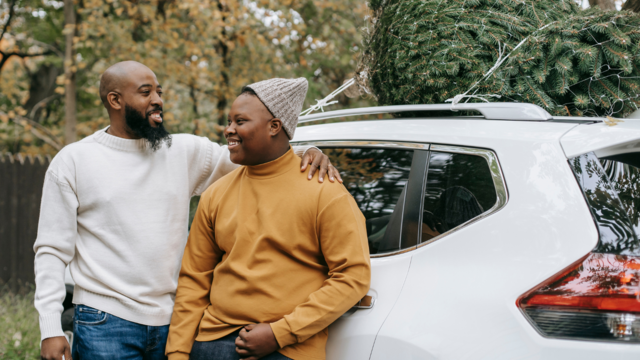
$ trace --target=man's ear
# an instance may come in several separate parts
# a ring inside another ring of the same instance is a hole
[[[121,95],[115,92],[109,92],[107,95],[107,101],[111,108],[115,110],[121,110],[123,106],[121,102]]]
[[[274,118],[270,120],[270,134],[271,136],[275,136],[279,134],[283,130],[283,126],[282,121],[278,118]]]

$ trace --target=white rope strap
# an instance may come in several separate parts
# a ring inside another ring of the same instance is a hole
[[[483,98],[488,96],[495,97],[501,97],[498,95],[468,95],[469,92],[475,88],[478,84],[486,79],[506,61],[513,52],[514,52],[522,45],[532,36],[538,32],[555,23],[555,21],[540,28],[528,36],[523,39],[520,43],[516,45],[510,53],[503,57],[503,55],[507,45],[505,43],[502,47],[500,42],[498,42],[498,47],[499,55],[497,60],[493,67],[488,70],[483,76],[482,78],[477,81],[463,94],[456,95],[452,98],[445,100],[445,102],[452,102],[452,109],[464,98],[479,98],[487,102],[490,102]]]
[[[326,97],[320,100],[316,99],[317,103],[313,105],[308,109],[300,113],[300,116],[308,115],[315,111],[319,109],[324,112],[323,107],[338,103],[338,101],[329,101],[341,93],[346,89],[355,83],[355,77],[346,82],[341,86]]]

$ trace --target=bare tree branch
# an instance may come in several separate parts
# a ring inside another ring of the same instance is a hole
[[[59,94],[54,94],[40,101],[34,105],[29,115],[30,119],[34,119],[35,114],[41,107],[45,106],[48,102],[57,98],[61,97],[61,95]]]
[[[46,143],[53,147],[58,151],[62,149],[62,145],[57,141],[51,132],[40,124],[26,117],[22,116],[16,115],[12,120],[17,124],[26,128],[29,126],[29,131],[34,135]],[[5,112],[0,111],[0,115],[8,116]]]
[[[11,56],[17,56],[23,59],[29,57],[45,56],[48,55],[55,53],[51,50],[47,50],[47,51],[40,53],[36,53],[34,54],[18,52],[12,52],[6,53],[2,51],[0,51],[0,55],[2,55],[2,59],[0,59],[0,72],[7,61]]]
[[[31,39],[30,41],[38,45],[49,49],[61,58],[63,59],[64,58],[64,54],[57,48],[56,47],[51,45],[37,40]]]
[[[15,13],[15,4],[18,0],[12,0],[10,4],[9,5],[10,9],[9,10],[9,15],[7,21],[4,26],[2,32],[0,36],[0,40],[2,40],[8,29]]]

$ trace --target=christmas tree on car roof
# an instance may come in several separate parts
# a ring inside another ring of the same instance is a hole
[[[630,12],[606,12],[596,9],[583,10],[572,0],[371,0],[369,4],[374,13],[373,26],[362,59],[362,70],[366,70],[368,86],[376,96],[380,105],[420,104],[441,103],[460,94],[472,95],[486,100],[535,103],[555,116],[612,116],[623,117],[636,110],[640,99],[640,17]],[[483,100],[472,97],[460,101],[478,102]]]

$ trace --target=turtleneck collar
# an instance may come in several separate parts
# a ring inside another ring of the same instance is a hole
[[[143,152],[148,149],[148,145],[146,139],[126,139],[111,135],[106,132],[109,127],[108,125],[107,127],[96,132],[94,136],[95,141],[105,146],[118,150],[132,152]]]
[[[297,157],[290,146],[288,151],[285,154],[278,158],[269,162],[263,164],[250,166],[246,166],[248,177],[257,178],[265,179],[275,177],[283,174],[291,170],[292,166],[292,163],[296,163]]]

